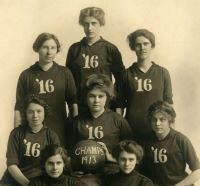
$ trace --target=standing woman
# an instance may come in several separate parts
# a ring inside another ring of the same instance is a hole
[[[158,65],[152,61],[151,57],[151,53],[155,45],[155,37],[153,33],[145,29],[139,29],[128,35],[128,40],[131,50],[135,51],[137,58],[137,62],[133,63],[123,74],[120,82],[120,86],[118,87],[118,91],[120,94],[118,98],[118,104],[117,113],[123,113],[123,109],[119,108],[126,108],[126,118],[129,123],[133,129],[134,133],[135,140],[137,140],[150,131],[151,127],[147,120],[147,111],[149,106],[154,102],[158,100],[165,101],[171,104],[173,103],[172,98],[172,89],[170,76],[168,70]]]
[[[113,74],[116,82],[118,82],[118,78],[120,77],[121,73],[124,69],[124,65],[123,64],[121,55],[117,47],[111,43],[103,39],[100,35],[101,26],[105,26],[105,15],[104,11],[100,8],[96,7],[87,7],[89,8],[82,9],[80,13],[79,19],[79,23],[83,28],[85,33],[85,37],[79,42],[72,44],[68,51],[66,63],[66,68],[67,66],[71,70],[74,77],[77,88],[79,109],[87,107],[84,104],[82,93],[83,87],[84,82],[87,77],[92,74],[103,74],[107,75],[111,80]]]
[[[44,97],[49,105],[52,109],[52,114],[46,118],[45,122],[49,128],[53,129],[59,136],[62,144],[66,145],[66,121],[67,117],[66,110],[66,101],[68,104],[71,117],[77,115],[76,93],[76,89],[73,77],[69,69],[59,65],[54,61],[55,55],[59,52],[61,47],[60,43],[55,35],[48,33],[41,33],[36,39],[33,45],[33,50],[39,54],[39,61],[38,61],[30,67],[22,72],[19,78],[18,82],[16,95],[15,116],[15,127],[21,123],[21,105],[23,98],[30,94],[39,94]]]

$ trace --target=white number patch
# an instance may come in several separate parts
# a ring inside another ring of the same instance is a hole
[[[87,124],[86,127],[87,129],[88,127],[89,138],[87,139],[95,139],[95,138],[99,139],[103,138],[104,134],[103,133],[103,127],[102,126],[92,127],[93,126],[89,127]]]
[[[146,79],[142,80],[144,79],[140,79],[137,77],[135,77],[136,82],[137,80],[138,87],[136,91],[140,92],[144,91],[148,91],[152,90],[152,84],[150,83],[152,83],[151,79]]]
[[[26,156],[30,156],[37,157],[40,155],[40,144],[38,143],[31,144],[31,142],[29,142],[25,139],[24,138],[24,143],[26,146],[26,151],[24,155]]]
[[[49,79],[45,81],[43,80],[36,79],[36,82],[39,83],[40,89],[40,90],[39,94],[48,93],[46,92],[50,93],[53,92],[55,88],[54,89],[53,80]]]
[[[99,64],[98,60],[98,56],[95,55],[91,56],[91,59],[89,55],[82,54],[82,58],[83,57],[85,61],[84,60],[85,63],[83,68],[97,68]]]
[[[154,156],[154,163],[163,163],[167,162],[167,155],[166,154],[167,150],[164,148],[159,149],[152,147],[151,148],[152,152],[153,150]]]

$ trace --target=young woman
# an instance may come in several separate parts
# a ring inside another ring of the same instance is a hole
[[[120,82],[120,86],[118,87],[119,97],[117,102],[118,106],[117,112],[122,114],[122,109],[119,107],[126,107],[126,113],[125,117],[133,129],[134,133],[135,140],[137,140],[149,132],[152,129],[147,120],[147,111],[149,106],[154,102],[158,100],[168,101],[171,105],[173,103],[172,98],[172,90],[170,76],[168,71],[164,68],[158,65],[152,61],[151,57],[151,53],[155,45],[155,37],[153,33],[145,29],[141,29],[135,31],[128,36],[128,40],[131,50],[135,51],[137,58],[137,62],[132,64],[123,74]]]
[[[143,151],[142,147],[135,142],[130,140],[123,140],[115,147],[112,153],[114,158],[117,160],[120,170],[120,172],[116,174],[108,176],[105,181],[104,185],[109,186],[153,186],[153,185],[152,181],[134,170],[137,163],[138,164],[139,164],[143,157]]]
[[[37,62],[29,68],[23,71],[20,76],[18,82],[16,95],[15,116],[15,123],[17,127],[21,122],[21,117],[20,113],[21,109],[21,105],[23,98],[30,94],[39,94],[44,97],[51,108],[52,113],[46,119],[46,125],[50,128],[54,130],[59,136],[63,145],[67,144],[65,140],[66,132],[66,127],[67,123],[66,118],[67,118],[66,107],[66,101],[68,104],[71,117],[77,115],[76,93],[76,89],[73,77],[71,73],[68,68],[63,67],[54,62],[55,55],[60,51],[60,44],[56,36],[52,34],[48,33],[41,33],[36,39],[33,45],[33,50],[39,54],[39,61]]]
[[[100,8],[96,7],[87,7],[89,8],[82,9],[80,13],[79,19],[79,23],[83,28],[85,33],[85,37],[79,42],[75,43],[69,48],[67,56],[66,65],[71,70],[75,80],[78,92],[78,98],[79,98],[78,102],[80,110],[85,107],[84,102],[81,98],[85,99],[82,94],[85,79],[92,74],[106,74],[111,80],[113,74],[115,78],[115,82],[117,82],[124,68],[121,55],[117,47],[111,43],[103,39],[100,34],[101,27],[105,25],[105,15],[104,11]]]
[[[93,140],[100,143],[105,145],[109,152],[111,153],[113,148],[117,145],[119,141],[126,139],[130,139],[132,136],[131,128],[127,122],[122,116],[111,110],[107,108],[110,99],[114,96],[113,85],[109,78],[105,75],[101,74],[93,74],[88,77],[86,81],[83,94],[86,99],[87,107],[88,105],[88,110],[87,114],[81,115],[75,118],[71,126],[72,127],[71,134],[71,140],[73,145],[82,140],[87,140],[85,139]]]
[[[44,121],[45,118],[48,117],[48,112],[49,108],[45,101],[41,99],[35,95],[28,96],[23,105],[23,112],[22,112],[24,120],[22,124],[11,131],[9,138],[7,150],[7,170],[3,177],[2,182],[6,184],[10,184],[14,186],[20,185],[24,186],[28,185],[30,179],[34,178],[42,173],[42,169],[40,165],[40,158],[41,150],[45,148],[46,145],[53,144],[60,144],[59,139],[55,132],[54,132],[45,126]]]
[[[44,173],[40,176],[35,178],[30,182],[28,186],[47,186],[51,185],[56,186],[79,186],[83,185],[78,179],[70,176],[64,175],[64,170],[68,167],[70,166],[70,162],[69,158],[65,149],[57,145],[53,144],[49,145],[42,151],[41,156],[41,162],[42,166],[44,169]]]
[[[184,186],[188,186],[194,184],[200,177],[200,164],[199,160],[191,143],[188,138],[181,133],[171,128],[171,126],[174,122],[176,115],[175,111],[171,105],[166,102],[158,101],[150,106],[148,113],[149,120],[153,131],[145,138],[143,143],[145,155],[143,164],[144,174],[152,180],[156,184],[160,186]],[[193,171],[189,175],[186,171],[186,164],[188,164],[191,171]]]

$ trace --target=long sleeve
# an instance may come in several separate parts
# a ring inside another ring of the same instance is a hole
[[[169,70],[164,69],[163,71],[164,75],[164,97],[163,95],[164,101],[170,102],[168,103],[173,104],[172,95],[173,97],[172,92],[172,87],[170,75],[168,71]]]
[[[74,79],[72,74],[70,70],[67,68],[65,73],[66,73],[65,77],[66,89],[65,94],[66,100],[68,104],[72,104],[77,103],[77,91]]]
[[[119,108],[124,108],[126,105],[126,97],[128,94],[127,90],[127,86],[126,86],[128,79],[127,81],[126,71],[124,71],[121,75],[118,83],[114,84],[116,85],[117,94],[118,92],[116,99],[116,107]]]
[[[16,95],[16,99],[15,110],[20,110],[21,108],[22,100],[26,97],[27,93],[26,92],[27,88],[26,90],[25,76],[24,72],[22,72],[19,77],[17,85]]]

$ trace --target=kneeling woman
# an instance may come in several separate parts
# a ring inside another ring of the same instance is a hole
[[[47,104],[41,99],[35,95],[31,95],[25,100],[24,105],[23,113],[25,117],[25,121],[20,125],[16,128],[11,131],[9,138],[7,150],[7,170],[4,175],[2,180],[3,184],[9,184],[15,186],[21,185],[24,186],[28,185],[29,181],[33,178],[37,176],[41,175],[42,171],[40,164],[40,156],[41,150],[45,148],[48,144],[60,144],[59,138],[56,133],[49,129],[44,125],[44,120],[47,115],[49,108]]]
[[[93,74],[88,77],[85,83],[84,89],[83,96],[86,100],[88,108],[88,113],[79,116],[74,119],[72,126],[71,135],[70,140],[73,141],[72,145],[73,145],[82,140],[86,140],[87,139],[92,140],[103,143],[111,154],[113,148],[122,140],[127,139],[131,139],[132,135],[131,129],[128,123],[122,116],[107,108],[109,101],[114,95],[114,90],[113,85],[109,78],[105,75],[99,74]]]
[[[152,128],[152,132],[145,138],[144,142],[144,148],[145,154],[143,166],[144,170],[144,174],[152,180],[155,184],[165,186],[188,186],[194,184],[200,177],[200,163],[195,151],[190,141],[186,136],[170,127],[174,122],[176,115],[175,111],[171,105],[165,102],[157,101],[150,106],[148,112],[149,120],[151,124]],[[186,172],[186,164],[188,164],[190,169],[192,172],[188,175]]]

